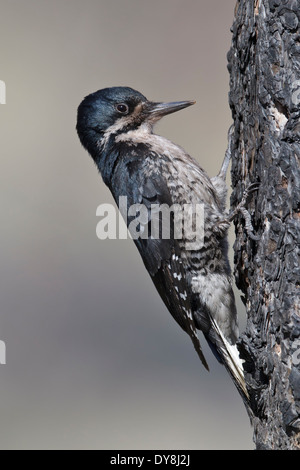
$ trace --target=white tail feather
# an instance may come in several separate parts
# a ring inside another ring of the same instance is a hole
[[[212,325],[221,341],[222,345],[222,359],[224,360],[225,364],[224,364],[234,379],[239,390],[244,394],[248,402],[249,396],[246,386],[243,369],[243,362],[239,356],[239,352],[236,345],[230,344],[226,339],[215,320],[211,316]]]

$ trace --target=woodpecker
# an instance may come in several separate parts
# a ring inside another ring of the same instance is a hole
[[[227,190],[225,179],[231,153],[227,151],[220,172],[216,177],[210,178],[197,162],[180,147],[153,132],[154,124],[164,116],[193,105],[195,101],[166,102],[153,102],[137,91],[128,87],[112,87],[97,91],[87,96],[78,107],[77,132],[83,147],[89,152],[117,203],[121,196],[126,196],[128,207],[134,204],[142,204],[149,210],[144,225],[149,226],[153,216],[152,206],[168,205],[201,204],[204,208],[204,242],[200,248],[186,249],[186,234],[177,239],[172,231],[169,238],[153,237],[149,228],[148,238],[138,237],[134,241],[158,292],[169,311],[178,324],[190,337],[204,367],[209,369],[198,338],[197,330],[201,330],[218,360],[226,367],[244,400],[248,402],[248,394],[244,378],[242,363],[236,344],[239,335],[236,305],[232,288],[231,271],[228,259],[228,249],[227,232],[233,216],[226,213],[226,200]]]

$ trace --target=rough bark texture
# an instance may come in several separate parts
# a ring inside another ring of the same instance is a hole
[[[231,202],[233,208],[241,200],[244,189],[251,183],[260,182],[259,190],[251,197],[248,206],[255,233],[261,238],[257,241],[252,240],[243,230],[244,222],[242,216],[236,220],[235,265],[236,283],[243,293],[248,316],[247,329],[239,340],[241,353],[246,360],[246,379],[249,387],[254,415],[254,440],[258,449],[300,449],[300,368],[299,241],[300,227],[299,220],[300,87],[300,0],[239,0],[236,6],[231,50],[228,55],[230,78],[230,101],[234,122],[235,132],[232,147],[232,180],[233,192]]]

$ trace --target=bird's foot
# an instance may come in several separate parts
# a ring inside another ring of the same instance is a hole
[[[245,229],[248,235],[251,239],[256,241],[260,240],[260,237],[254,234],[254,231],[251,219],[251,216],[245,206],[246,206],[249,196],[253,193],[258,190],[260,183],[251,183],[246,189],[240,202],[233,211],[229,213],[226,217],[218,222],[216,229],[220,231],[226,230],[237,215],[240,214],[243,216],[245,223]]]
[[[239,213],[243,216],[245,223],[245,229],[248,235],[252,240],[256,241],[260,240],[260,237],[254,234],[254,231],[251,219],[251,216],[245,206],[246,206],[249,196],[258,190],[260,183],[256,182],[249,185],[244,192],[243,196],[240,202],[232,212],[228,216],[228,220],[231,222]]]

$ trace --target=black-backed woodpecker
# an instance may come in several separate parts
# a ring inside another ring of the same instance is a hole
[[[201,204],[204,208],[204,244],[199,248],[186,250],[187,234],[183,234],[182,238],[175,238],[173,230],[169,238],[153,237],[149,228],[148,238],[139,237],[134,240],[146,267],[164,303],[181,328],[189,335],[204,366],[209,369],[197,336],[197,329],[201,330],[218,359],[226,366],[244,400],[249,399],[244,379],[242,363],[236,345],[238,334],[237,314],[231,280],[231,272],[228,260],[227,232],[231,221],[225,212],[227,190],[225,180],[230,155],[228,150],[219,175],[211,179],[197,162],[180,147],[165,138],[153,133],[153,125],[164,116],[192,105],[194,101],[187,101],[166,103],[149,101],[145,96],[129,87],[111,87],[94,92],[85,98],[78,107],[77,131],[82,144],[92,157],[117,204],[121,196],[126,196],[128,207],[134,204],[142,204],[148,208],[148,216],[144,224],[149,225],[153,216],[152,206],[159,207],[164,204],[170,207],[175,204],[180,206]]]

